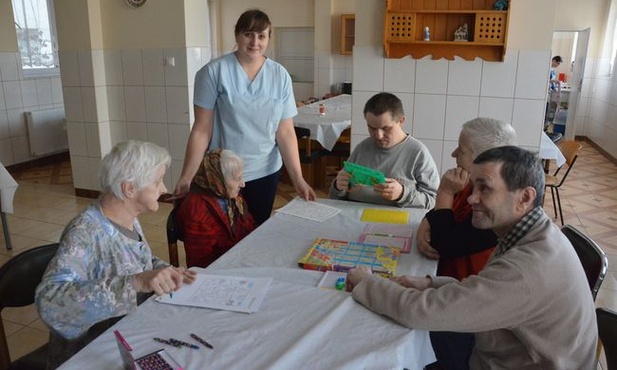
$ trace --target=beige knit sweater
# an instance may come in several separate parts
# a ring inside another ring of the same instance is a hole
[[[498,258],[492,257],[483,271],[460,282],[450,278],[438,277],[433,279],[435,287],[422,291],[408,289],[377,276],[362,280],[353,290],[353,297],[371,310],[389,317],[406,327],[436,331],[444,330],[476,333],[476,342],[470,362],[471,369],[544,369],[594,369],[597,329],[594,304],[584,271],[572,246],[556,225],[544,214],[518,244]]]

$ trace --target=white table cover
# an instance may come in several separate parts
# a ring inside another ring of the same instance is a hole
[[[351,95],[343,94],[332,98],[320,101],[307,105],[298,108],[298,115],[294,117],[294,125],[298,127],[309,129],[311,133],[310,138],[317,141],[326,149],[332,150],[342,132],[351,125]],[[325,114],[321,116],[319,109],[319,104],[325,104]]]
[[[541,138],[539,153],[539,157],[542,159],[548,159],[546,160],[554,159],[558,167],[562,166],[566,161],[566,160],[561,151],[553,141],[549,138],[547,134],[543,132]]]
[[[18,186],[18,184],[8,172],[2,163],[0,163],[0,204],[1,206],[0,211],[4,213],[13,213],[13,203],[14,195]]]
[[[321,224],[278,213],[204,271],[208,273],[238,276],[272,276],[274,280],[263,304],[257,313],[250,314],[162,304],[151,299],[140,306],[136,313],[127,316],[63,365],[60,369],[122,369],[122,364],[112,331],[118,329],[133,348],[136,357],[162,348],[153,337],[174,338],[191,342],[189,333],[195,333],[214,345],[213,351],[202,347],[198,350],[165,346],[166,350],[187,369],[403,369],[420,369],[435,359],[426,331],[408,329],[368,310],[354,300],[349,293],[315,288],[322,272],[303,270],[297,267],[297,260],[316,237],[325,237],[355,240],[365,225],[358,220],[363,208],[376,206],[366,204],[328,200],[319,200],[330,205],[341,207],[344,211]],[[403,256],[398,273],[422,274],[435,272],[436,263],[418,255],[414,244],[411,254]],[[410,223],[417,225],[425,210],[406,209],[410,212]]]

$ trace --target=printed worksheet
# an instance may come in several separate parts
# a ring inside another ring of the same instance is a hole
[[[297,197],[285,206],[277,210],[277,212],[291,215],[318,222],[322,222],[338,214],[341,210],[338,208],[334,207],[314,201],[306,201],[298,197]]]
[[[191,284],[183,285],[181,289],[171,295],[167,294],[157,297],[156,300],[162,303],[218,309],[225,310],[249,313],[256,312],[261,305],[272,281],[272,278],[250,278],[230,276],[199,274],[198,272],[196,280]]]

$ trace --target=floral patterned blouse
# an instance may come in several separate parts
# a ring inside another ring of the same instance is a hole
[[[141,272],[168,266],[168,264],[153,255],[136,218],[134,224],[134,229],[140,237],[136,240],[127,236],[122,232],[102,214],[98,200],[69,222],[62,234],[56,256],[52,259],[42,280],[36,291],[36,305],[43,321],[64,338],[71,339],[81,337],[92,325],[107,319],[128,314],[137,308],[137,293],[132,283],[132,276]]]

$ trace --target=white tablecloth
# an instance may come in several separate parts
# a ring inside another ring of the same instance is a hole
[[[543,132],[541,138],[539,153],[539,158],[549,160],[554,159],[558,167],[562,166],[566,161],[566,160],[561,151],[553,141],[549,138],[547,134]]]
[[[260,310],[252,314],[168,305],[149,300],[139,307],[137,312],[126,317],[63,365],[60,369],[121,369],[121,362],[113,334],[114,329],[119,330],[131,345],[137,357],[163,347],[151,339],[155,337],[170,337],[191,342],[190,333],[197,333],[214,346],[213,350],[202,348],[198,350],[165,346],[166,350],[187,369],[403,369],[422,369],[425,364],[435,361],[427,331],[407,329],[382,316],[375,314],[353,300],[349,293],[315,288],[322,272],[303,270],[297,267],[297,261],[315,237],[356,240],[365,225],[358,220],[363,208],[376,206],[357,203],[329,200],[319,200],[344,209],[341,213],[322,223],[301,220],[293,216],[276,214],[207,269],[208,273],[238,276],[273,277],[274,281]],[[414,244],[411,254],[404,255],[397,272],[419,274],[435,272],[436,263],[418,255]],[[417,225],[425,211],[410,209],[410,223]]]
[[[8,228],[8,222],[6,217],[6,213],[13,213],[13,203],[14,195],[18,186],[17,182],[13,178],[7,171],[2,163],[0,163],[0,218],[4,237],[5,245],[8,250],[12,249],[10,234]]]
[[[344,94],[329,99],[320,101],[304,106],[298,108],[298,115],[294,117],[294,125],[298,127],[309,129],[311,133],[310,138],[317,141],[326,149],[332,150],[342,132],[351,125],[351,95]],[[319,104],[325,104],[325,116],[319,113]]]
[[[0,211],[4,213],[13,213],[13,203],[14,195],[18,186],[18,184],[8,172],[2,163],[0,163]]]

